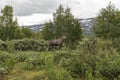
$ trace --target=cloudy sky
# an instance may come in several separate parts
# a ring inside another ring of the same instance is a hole
[[[95,17],[98,12],[101,8],[105,8],[109,3],[111,1],[111,3],[115,5],[119,10],[120,8],[120,0],[4,0],[0,0],[0,9],[1,9],[6,5],[12,5],[14,9],[14,13],[15,17],[17,17],[19,25],[26,25],[41,24],[51,19],[52,19],[52,15],[61,3],[65,8],[67,6],[71,8],[71,11],[73,15],[77,18],[84,18]]]

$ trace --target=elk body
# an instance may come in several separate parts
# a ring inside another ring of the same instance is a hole
[[[63,36],[57,39],[51,40],[48,42],[48,48],[49,50],[53,49],[54,46],[58,46],[60,50],[60,48],[61,48],[63,43],[66,38],[67,37]]]

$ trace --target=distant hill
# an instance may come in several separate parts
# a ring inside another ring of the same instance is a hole
[[[26,26],[24,27],[29,28],[32,30],[36,32],[39,31],[41,31],[44,26],[44,24],[38,24],[34,25]]]
[[[83,33],[84,34],[89,34],[87,35],[92,34],[92,27],[95,21],[95,18],[87,18],[85,19],[79,19],[80,23],[81,21],[81,25]]]
[[[81,22],[81,26],[82,28],[83,34],[88,34],[86,35],[92,34],[92,31],[91,31],[93,23],[94,23],[94,18],[88,18],[84,19],[77,19]],[[25,26],[26,28],[30,28],[32,30],[36,32],[39,31],[41,31],[44,26],[44,24],[39,24],[35,25]]]

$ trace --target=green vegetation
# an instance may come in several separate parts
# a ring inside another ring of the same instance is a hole
[[[13,21],[13,13],[12,15],[13,10],[11,6],[7,6],[0,12],[2,12],[2,16],[0,16],[0,70],[0,80],[120,80],[120,39],[119,35],[120,11],[114,8],[113,5],[109,4],[107,8],[101,10],[99,15],[96,18],[96,22],[94,26],[94,28],[95,36],[92,36],[82,37],[82,31],[81,33],[80,23],[73,16],[70,12],[70,10],[68,7],[65,11],[61,4],[60,6],[54,14],[54,21],[52,22],[46,23],[44,28],[43,31],[37,32],[33,32],[23,27],[22,29],[18,27],[17,20]],[[67,39],[66,41],[66,45],[62,47],[62,48],[58,50],[57,48],[52,51],[48,51],[48,42],[47,40],[51,39],[56,38],[63,35],[65,35]],[[70,48],[73,47],[75,48]]]
[[[82,40],[82,32],[79,20],[75,19],[73,15],[71,14],[70,10],[71,9],[67,7],[67,9],[64,9],[62,5],[59,6],[59,7],[53,15],[53,22],[49,21],[49,22],[45,24],[45,26],[42,31],[43,38],[46,40],[55,39],[53,38],[58,38],[64,35],[67,37],[66,44],[70,46],[68,47],[71,47],[70,44],[73,46],[73,44],[79,40]]]
[[[106,8],[101,9],[97,17],[96,18],[95,24],[93,30],[94,31],[96,36],[104,39],[110,39],[119,38],[120,36],[120,31],[119,33],[120,29],[120,12],[115,6],[110,3]]]
[[[21,35],[18,27],[17,20],[14,21],[13,18],[13,8],[10,6],[5,6],[5,7],[2,11],[1,9],[2,16],[0,16],[0,39],[4,40],[5,41],[6,40],[17,39],[21,38]]]
[[[33,33],[30,29],[26,28],[22,27],[24,28],[21,28],[18,26],[17,19],[13,20],[13,10],[12,6],[7,5],[6,7],[5,5],[5,8],[1,10],[2,15],[0,17],[0,39],[4,41],[9,40],[17,39],[30,38],[31,37]]]
[[[111,41],[107,40],[102,40],[98,39],[98,41],[95,45],[94,53],[92,53],[88,45],[91,43],[92,39],[83,39],[83,42],[80,42],[76,49],[74,50],[66,50],[66,48],[64,47],[60,50],[50,51],[44,50],[46,51],[39,51],[39,52],[31,50],[25,51],[17,51],[15,50],[14,52],[4,51],[0,51],[0,73],[1,79],[8,80],[51,80],[80,80],[78,79],[85,80],[119,80],[120,72],[120,54],[113,46]]]

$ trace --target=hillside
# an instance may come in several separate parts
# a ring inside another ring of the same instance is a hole
[[[94,23],[94,18],[87,18],[85,19],[79,19],[79,20],[81,23],[83,34],[92,34],[92,31],[91,31],[93,23]],[[38,24],[34,25],[27,26],[25,27],[29,28],[34,31],[38,31],[42,30],[42,29],[44,25],[45,24]]]
[[[92,34],[92,26],[94,22],[94,18],[87,18],[85,19],[79,19],[80,23],[81,21],[81,25],[83,33],[84,34]]]

